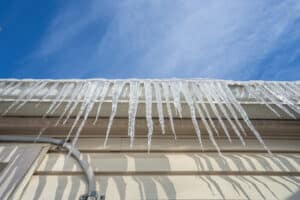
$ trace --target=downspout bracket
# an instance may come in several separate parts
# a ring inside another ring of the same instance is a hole
[[[101,195],[99,199],[98,198],[98,193],[95,191],[94,191],[90,194],[86,194],[81,196],[79,200],[101,200],[105,200],[105,196],[103,195]]]

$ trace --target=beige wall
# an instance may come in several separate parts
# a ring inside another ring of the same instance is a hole
[[[274,151],[274,157],[266,154],[256,140],[249,139],[247,147],[243,149],[237,140],[231,144],[223,140],[218,140],[223,151],[224,158],[221,158],[207,140],[204,152],[200,152],[199,145],[192,139],[183,139],[175,141],[161,138],[153,140],[152,152],[147,155],[145,146],[146,140],[141,138],[136,140],[134,148],[130,150],[127,138],[111,139],[108,147],[103,148],[103,138],[86,138],[79,141],[78,148],[82,150],[85,159],[89,160],[97,176],[97,189],[105,194],[107,199],[188,199],[300,199],[300,193],[300,148],[300,140],[286,140],[270,139],[266,141],[268,146]],[[46,156],[39,166],[23,194],[23,199],[77,199],[80,194],[84,194],[86,187],[84,177],[77,163],[71,158],[67,159],[65,154],[52,150]]]
[[[161,135],[158,119],[154,119],[154,134],[150,154],[147,153],[147,142],[145,136],[147,132],[145,119],[137,119],[134,147],[130,148],[127,132],[128,120],[124,118],[115,119],[107,146],[103,146],[105,132],[108,119],[101,119],[96,126],[92,126],[93,119],[88,120],[76,147],[83,153],[84,158],[88,160],[93,168],[97,177],[97,188],[109,200],[127,199],[125,200],[144,199],[271,199],[300,199],[300,120],[251,120],[262,135],[267,145],[273,152],[273,156],[268,155],[249,130],[246,139],[247,146],[243,148],[237,137],[232,134],[233,142],[229,143],[217,121],[214,121],[220,133],[220,137],[216,136],[216,140],[222,150],[224,158],[220,157],[209,140],[207,133],[201,125],[204,147],[202,151],[195,135],[190,119],[176,119],[175,123],[178,139],[174,141],[170,128],[166,122],[167,135]],[[21,199],[28,200],[77,199],[80,195],[85,193],[86,183],[83,175],[77,163],[71,158],[67,159],[64,153],[51,148],[47,154],[37,166],[27,184]],[[39,130],[49,121],[56,122],[56,119],[10,117],[0,119],[0,134],[37,135]],[[43,135],[64,137],[69,129],[72,121],[64,127],[49,127]]]

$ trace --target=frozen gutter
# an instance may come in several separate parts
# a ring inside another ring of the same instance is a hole
[[[210,134],[211,141],[218,147],[214,140],[214,133],[218,134],[212,118],[217,119],[223,124],[222,120],[227,120],[234,131],[243,143],[243,128],[239,121],[240,119],[245,124],[263,145],[265,145],[256,129],[252,124],[250,119],[260,118],[299,119],[300,109],[299,103],[300,95],[300,88],[299,81],[292,82],[256,81],[234,81],[199,79],[161,79],[130,79],[126,80],[118,79],[114,80],[104,79],[70,80],[19,80],[11,79],[7,80],[0,80],[0,111],[3,116],[15,116],[58,117],[65,123],[71,117],[76,117],[68,134],[67,138],[75,134],[74,146],[87,118],[95,117],[95,124],[99,116],[109,118],[109,124],[106,132],[107,140],[114,117],[128,117],[129,121],[128,133],[133,143],[136,117],[145,117],[147,121],[149,145],[150,149],[153,125],[152,118],[159,118],[162,131],[165,123],[179,117],[191,118],[201,144],[201,135],[197,119],[204,123],[205,128]],[[225,132],[227,127],[223,127]]]

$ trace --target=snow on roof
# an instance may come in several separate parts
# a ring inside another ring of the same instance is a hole
[[[208,133],[211,141],[219,152],[221,152],[214,138],[214,134],[219,134],[212,119],[211,111],[221,125],[229,141],[231,140],[230,135],[224,121],[226,120],[239,138],[242,144],[245,144],[243,134],[245,131],[239,120],[240,117],[262,145],[269,151],[258,132],[252,124],[246,112],[241,104],[244,101],[254,101],[264,105],[280,118],[279,110],[295,120],[300,113],[300,85],[299,81],[293,82],[283,82],[247,81],[243,82],[218,80],[196,79],[145,80],[141,79],[119,80],[98,79],[78,80],[22,80],[11,79],[7,80],[0,80],[0,102],[11,101],[10,105],[2,112],[2,116],[8,115],[13,112],[17,112],[23,108],[28,102],[33,102],[37,105],[44,101],[50,101],[49,106],[42,117],[52,117],[59,107],[64,106],[57,120],[57,124],[60,123],[65,124],[75,112],[76,117],[71,128],[68,133],[66,140],[73,134],[76,136],[72,143],[75,144],[88,117],[94,117],[95,124],[101,114],[101,108],[104,101],[110,101],[112,106],[107,129],[105,143],[106,144],[119,103],[124,102],[128,103],[128,134],[133,145],[135,133],[135,120],[137,113],[138,104],[145,104],[145,117],[147,121],[148,135],[148,148],[150,148],[153,131],[152,111],[157,109],[158,117],[162,132],[165,133],[165,118],[169,119],[170,125],[173,133],[176,138],[176,132],[173,119],[175,115],[182,117],[182,104],[187,104],[190,112],[190,117],[200,144],[202,146],[201,134],[198,121],[199,118]],[[91,115],[92,109],[96,110],[96,116]],[[81,109],[76,110],[77,106]]]

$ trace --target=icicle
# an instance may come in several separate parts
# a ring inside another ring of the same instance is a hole
[[[228,96],[229,95],[225,93],[220,85],[221,84],[220,82],[216,82],[216,87],[215,87],[217,92],[222,98],[226,106],[231,114],[231,115],[235,121],[238,126],[238,127],[246,137],[246,133],[245,130],[240,122],[236,113],[234,109],[235,106],[236,110],[240,112],[239,107],[232,101],[231,100]]]
[[[234,122],[231,119],[231,118],[228,113],[227,110],[223,104],[224,101],[223,100],[220,95],[220,93],[215,92],[218,91],[215,87],[214,85],[210,84],[210,90],[212,94],[212,99],[215,101],[217,101],[217,104],[223,114],[233,129],[235,134],[237,135],[244,147],[246,144],[239,130],[236,126]]]
[[[38,85],[35,83],[30,83],[28,88],[26,88],[23,90],[20,89],[20,91],[17,97],[17,100],[12,103],[5,111],[2,115],[3,116],[7,114],[11,109],[17,106],[18,108],[18,106],[31,91],[33,89]],[[13,88],[17,89],[16,87]]]
[[[97,122],[99,117],[102,104],[104,101],[108,91],[110,84],[109,80],[108,82],[107,80],[104,84],[103,89],[102,87],[102,91],[100,95],[99,104],[97,110],[96,117],[93,123],[95,125]]]
[[[59,118],[55,124],[55,126],[58,126],[59,123],[65,115],[69,108],[71,107],[72,103],[74,103],[76,99],[76,98],[80,92],[84,85],[85,84],[79,83],[77,83],[81,85],[77,86],[75,84],[74,88],[75,87],[73,91],[69,101],[68,102]]]
[[[85,97],[84,102],[81,108],[81,109],[78,114],[82,115],[83,113],[83,118],[81,123],[78,128],[75,134],[74,141],[73,139],[72,145],[74,146],[76,144],[78,139],[81,132],[92,109],[94,105],[95,101],[96,97],[97,99],[98,94],[96,91],[97,87],[97,83],[92,82],[91,84],[90,82],[89,90]]]
[[[65,141],[66,143],[69,139],[73,131],[77,124],[85,109],[87,104],[86,103],[86,98],[90,92],[89,92],[91,88],[90,86],[91,84],[90,82],[86,82],[84,86],[85,86],[83,90],[84,91],[82,95],[78,95],[78,97],[75,102],[73,106],[69,112],[70,113],[73,107],[75,109],[79,103],[80,100],[83,95],[83,99],[84,98],[82,103],[81,104],[80,108],[72,125],[71,128],[68,133],[67,138],[66,136]],[[67,120],[66,118],[65,122]]]
[[[290,100],[295,102],[296,103],[298,102],[296,101],[300,98],[300,94],[296,94],[298,93],[296,92],[289,87],[289,85],[281,83],[277,83],[276,85],[281,88],[281,92],[282,90],[288,99],[289,98]]]
[[[203,103],[202,106],[207,117],[210,124],[217,136],[219,136],[219,133],[213,121],[212,122],[212,118],[209,112],[205,103]],[[200,92],[201,96],[205,96],[204,95],[202,92],[201,85],[198,85],[198,92]]]
[[[247,85],[246,87],[245,85],[245,90],[247,90],[256,100],[261,102],[278,117],[280,117],[280,114],[273,108],[272,108],[271,104],[270,106],[268,101],[267,103],[263,97],[262,98],[262,94],[261,94],[257,91],[256,90],[256,89],[252,87]]]
[[[105,141],[104,142],[104,147],[107,144],[108,138],[111,128],[117,109],[118,102],[119,98],[122,93],[123,88],[125,84],[125,82],[123,81],[116,81],[114,84],[113,88],[112,97],[112,109],[106,133]]]
[[[46,84],[41,88],[39,89],[35,95],[35,99],[39,101],[46,95],[49,93],[49,88],[47,87],[51,84],[47,81],[42,81]]]
[[[295,100],[294,101],[294,104],[297,105],[299,105],[300,103],[300,89],[299,91],[296,85],[297,84],[287,83],[282,83],[282,85],[285,89],[285,90],[289,91],[290,95],[291,95],[291,99]]]
[[[159,122],[162,130],[162,133],[165,134],[165,126],[163,111],[162,105],[161,88],[159,84],[160,83],[154,82],[153,82],[155,93],[157,108],[159,118]]]
[[[269,92],[264,86],[263,88],[263,84],[259,84],[259,86],[257,83],[256,87],[260,90],[261,90],[261,94],[265,96],[267,98],[278,107],[288,115],[293,118],[296,119],[296,118],[288,109],[284,107],[280,101],[278,100],[271,94]]]
[[[287,88],[291,88],[290,89],[293,93],[299,97],[300,97],[300,87],[298,86],[297,88],[297,85],[292,83],[287,83],[285,84],[289,87]]]
[[[65,125],[67,121],[68,121],[71,116],[71,115],[76,108],[80,102],[80,101],[84,96],[86,92],[89,88],[88,89],[88,85],[85,81],[85,83],[83,83],[83,86],[77,96],[77,97],[74,102],[72,107],[70,109],[68,113],[66,118],[65,119],[63,123],[63,125]]]
[[[140,84],[139,81],[131,81],[129,82],[130,86],[129,102],[128,117],[128,134],[130,137],[130,146],[132,147],[134,139],[135,133],[135,123],[137,110],[138,106],[139,96],[139,88]]]
[[[69,132],[65,140],[66,141],[68,141],[71,135],[79,120],[84,113],[86,113],[87,108],[89,105],[91,100],[94,93],[95,88],[96,88],[94,83],[88,82],[85,83],[84,97],[83,102],[81,104],[80,109],[77,114],[75,119]],[[78,132],[79,128],[82,128],[83,126],[78,128],[75,136],[75,140],[77,140],[76,136]],[[77,101],[79,100],[78,98]]]
[[[14,95],[9,93],[13,93],[14,90],[18,88],[22,85],[22,82],[17,82],[14,86],[14,82],[10,82],[12,83],[8,84],[6,88],[4,88],[3,94],[0,96],[12,95]]]
[[[52,86],[52,87],[49,88],[46,93],[42,98],[40,98],[39,102],[34,106],[37,107],[38,107],[42,101],[46,99],[51,95],[51,91],[54,90],[58,90],[57,86],[58,87],[59,86],[59,82],[55,82]]]
[[[175,108],[177,116],[178,114],[181,119],[182,117],[182,110],[181,103],[180,92],[178,91],[181,91],[180,86],[178,83],[178,81],[172,81],[174,82],[169,82],[171,83],[170,85],[171,91],[173,98],[173,104]]]
[[[213,89],[211,88],[207,85],[206,84],[202,84],[202,89],[200,86],[199,88],[208,101],[214,113],[221,125],[225,133],[225,134],[230,142],[231,142],[231,138],[226,126],[223,121],[221,117],[219,112],[218,111],[214,102],[213,103],[212,95],[213,97],[211,90]]]
[[[40,130],[38,134],[35,139],[35,143],[42,135],[43,133],[44,135],[44,132],[50,127],[50,123],[48,120],[46,125],[47,126],[45,126],[42,128]]]
[[[39,131],[38,137],[37,135],[36,139],[39,139],[42,134],[46,131],[48,127],[45,127],[43,128]]]
[[[196,118],[196,114],[193,100],[191,94],[189,93],[189,89],[187,83],[181,83],[181,87],[179,88],[183,89],[180,91],[182,92],[185,99],[189,107],[191,115],[192,123],[196,132],[198,139],[202,149],[203,149],[201,137],[201,132]]]
[[[24,101],[20,104],[19,105],[15,110],[16,113],[21,107],[22,107],[29,101],[30,101],[33,96],[37,93],[38,93],[38,91],[44,88],[47,84],[47,82],[40,82],[39,86],[38,84],[36,88],[32,90],[30,94],[27,95],[25,100],[22,100]]]
[[[258,140],[263,146],[268,153],[271,154],[270,150],[269,149],[265,144],[260,135],[253,125],[252,124],[248,117],[246,113],[240,104],[234,97],[231,92],[228,86],[223,86],[219,83],[217,83],[217,84],[221,90],[224,89],[224,91],[227,95],[229,99],[232,103],[237,109],[240,113],[244,121],[250,129],[254,134],[255,136]]]
[[[173,119],[172,112],[170,104],[170,99],[169,86],[166,82],[162,82],[163,94],[166,102],[167,110],[168,114],[171,127],[172,131],[173,134],[175,139],[176,139],[176,133],[175,131]]]
[[[148,131],[148,153],[150,150],[152,137],[153,131],[152,111],[152,89],[151,82],[147,81],[144,81],[145,100],[146,106],[146,116]]]
[[[9,93],[13,93],[16,89],[20,87],[22,83],[21,82],[17,82],[15,85],[14,82],[12,82],[8,84],[7,85],[6,87],[2,89],[2,93],[0,99],[0,101],[4,100],[6,97],[4,96],[14,95]]]
[[[36,84],[28,94],[25,98],[28,99],[32,99],[35,95],[36,97],[37,93],[47,85],[47,82],[45,81],[39,81],[37,82],[36,83]]]
[[[286,91],[284,90],[279,86],[271,83],[272,84],[265,84],[264,87],[267,88],[268,91],[276,97],[281,100],[285,103],[286,103],[289,108],[293,110],[297,113],[299,114],[300,112],[300,108],[298,108],[298,106],[292,102],[285,96],[282,94],[285,94]]]
[[[75,84],[71,83],[72,84],[68,85],[67,86],[63,92],[62,93],[64,94],[62,94],[60,99],[58,103],[56,105],[51,111],[49,114],[52,115],[54,113],[70,94],[70,93],[74,92],[74,90]]]
[[[28,88],[23,89],[25,90],[20,91],[20,95],[19,93],[17,100],[12,103],[4,112],[3,114],[2,112],[2,116],[6,115],[13,107],[18,106],[19,103],[29,94],[30,94],[31,91],[36,88],[39,83],[40,82],[35,82],[37,83],[30,83]]]
[[[56,97],[52,103],[49,107],[48,109],[43,116],[44,117],[48,116],[56,105],[59,103],[66,90],[68,87],[67,83],[66,85],[65,83],[62,87],[62,88],[59,92],[59,89]]]
[[[18,84],[20,85],[23,83],[19,82],[18,81],[15,85],[15,82],[8,82],[7,86],[5,82],[1,83],[4,85],[0,87],[4,87],[1,89],[2,95],[3,96],[4,96],[8,94],[9,94],[10,90],[13,88],[15,88],[15,86],[19,87]]]
[[[209,125],[206,120],[204,115],[199,105],[200,104],[202,107],[203,103],[197,103],[199,102],[195,101],[195,105],[198,112],[200,116],[201,120],[203,123],[209,135],[210,140],[213,144],[221,157],[223,157],[219,147],[214,138],[213,132],[212,131]]]

